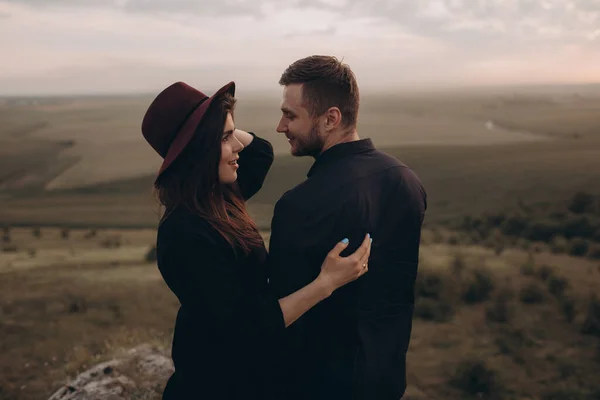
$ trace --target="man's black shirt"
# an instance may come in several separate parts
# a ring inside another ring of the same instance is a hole
[[[270,284],[279,298],[289,295],[315,279],[328,252],[342,239],[348,238],[351,244],[341,255],[347,255],[355,251],[368,232],[373,240],[368,272],[356,281],[339,289],[287,328],[277,374],[287,390],[286,399],[354,399],[399,400],[406,388],[405,362],[412,326],[414,287],[418,264],[421,229],[427,204],[425,190],[415,173],[397,159],[375,149],[370,138],[333,146],[318,157],[309,172],[307,180],[285,193],[275,206],[269,250]]]

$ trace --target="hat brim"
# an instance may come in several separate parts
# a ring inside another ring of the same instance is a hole
[[[231,81],[222,87],[211,96],[201,103],[199,107],[195,109],[187,119],[179,130],[169,148],[155,180],[155,185],[158,183],[159,179],[165,171],[177,158],[183,151],[193,138],[197,128],[201,122],[207,111],[214,99],[225,93],[229,93],[231,96],[235,96],[235,82]]]

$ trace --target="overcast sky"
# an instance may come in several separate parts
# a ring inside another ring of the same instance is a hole
[[[279,74],[294,60],[312,54],[329,54],[344,58],[356,72],[361,89],[403,88],[418,85],[438,86],[537,83],[600,82],[600,0],[198,0],[0,0],[0,94],[115,92],[155,91],[178,79],[207,89],[235,79],[241,89],[277,91]]]

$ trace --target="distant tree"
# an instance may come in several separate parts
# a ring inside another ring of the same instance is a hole
[[[3,242],[5,243],[9,243],[11,240],[11,233],[10,226],[6,225],[5,225],[3,229]]]
[[[509,217],[502,222],[501,228],[503,233],[507,235],[516,236],[520,235],[527,229],[528,225],[528,217],[524,216],[520,214],[516,214]]]
[[[153,245],[147,253],[145,258],[147,262],[151,263],[157,261],[157,258],[156,245]]]
[[[533,222],[530,226],[529,226],[524,234],[529,240],[535,241],[539,241],[548,242],[559,232],[561,228],[561,224],[557,221],[546,219]]]
[[[587,313],[586,314],[581,331],[584,334],[592,335],[600,337],[600,302],[596,294],[593,294],[588,305]]]
[[[595,211],[597,201],[595,197],[591,194],[586,192],[577,192],[571,199],[568,208],[570,211],[576,214],[590,213]]]
[[[581,215],[579,216],[571,217],[565,222],[562,228],[564,236],[569,239],[576,237],[590,238],[594,235],[596,228],[592,223],[590,218],[586,216]]]
[[[575,238],[571,241],[570,254],[576,256],[582,256],[586,255],[589,249],[589,243],[587,240],[577,237],[579,238]]]

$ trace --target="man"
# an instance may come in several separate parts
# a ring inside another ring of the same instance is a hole
[[[348,66],[329,56],[312,56],[297,61],[288,67],[279,81],[283,88],[282,116],[277,128],[289,141],[293,156],[310,156],[316,159],[308,174],[307,180],[285,193],[275,206],[270,243],[270,282],[280,297],[286,296],[310,282],[318,275],[322,260],[339,239],[350,238],[350,245],[346,252],[356,249],[366,233],[370,233],[373,241],[368,274],[338,290],[288,328],[277,375],[287,390],[279,398],[303,400],[338,399],[398,400],[403,396],[406,386],[405,360],[412,326],[414,284],[417,272],[421,228],[426,208],[426,193],[418,178],[410,169],[395,158],[375,149],[370,139],[360,139],[357,132],[357,120],[359,105],[359,90],[354,75]]]

